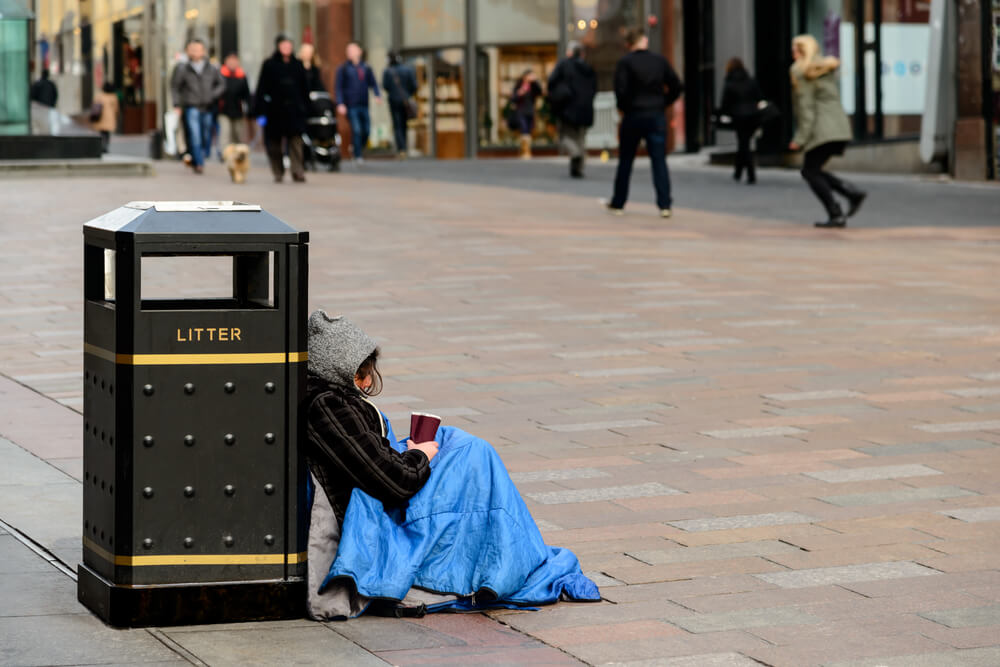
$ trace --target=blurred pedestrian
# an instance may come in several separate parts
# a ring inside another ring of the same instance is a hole
[[[117,130],[119,110],[119,100],[112,82],[107,81],[102,85],[102,90],[97,96],[91,108],[91,116],[92,128],[100,134],[103,153],[108,153],[111,133]]]
[[[291,38],[283,34],[276,37],[276,51],[262,64],[255,99],[255,116],[265,116],[264,134],[267,153],[275,182],[282,182],[285,170],[283,161],[286,148],[289,157],[293,182],[305,182],[302,133],[306,130],[306,120],[309,101],[308,81],[304,65],[292,55],[294,46]]]
[[[535,112],[536,100],[541,96],[542,91],[537,81],[537,77],[532,69],[526,69],[516,82],[511,95],[511,102],[514,122],[520,135],[520,158],[525,159],[532,159],[532,139],[535,123]]]
[[[372,90],[378,104],[382,101],[380,91],[371,67],[362,60],[363,52],[359,44],[351,41],[346,48],[347,61],[337,70],[335,88],[338,113],[346,115],[350,125],[352,138],[352,148],[355,161],[361,165],[364,161],[363,152],[368,143],[370,131],[369,90]]]
[[[668,169],[666,162],[666,111],[683,93],[683,84],[666,58],[648,50],[648,36],[637,30],[628,30],[625,41],[630,51],[616,65],[614,83],[617,107],[622,116],[619,131],[619,157],[612,199],[604,203],[613,214],[621,215],[628,196],[632,167],[640,141],[644,139],[650,160],[658,207],[662,218],[671,218],[672,195]]]
[[[814,226],[824,228],[841,228],[846,226],[847,218],[856,214],[867,194],[850,183],[822,169],[831,156],[843,154],[847,143],[852,137],[850,124],[840,99],[838,82],[835,73],[841,63],[834,57],[823,57],[816,39],[809,35],[800,35],[794,38],[792,47],[794,62],[790,70],[797,127],[789,147],[791,151],[805,150],[801,174],[826,210],[829,219]],[[833,195],[834,191],[846,198],[848,203],[846,215]]]
[[[235,52],[227,55],[220,72],[225,83],[224,91],[219,101],[219,112],[218,116],[219,132],[219,148],[222,153],[228,145],[246,143],[247,131],[246,123],[251,97],[250,90],[244,70],[240,66],[239,56]]]
[[[413,98],[417,90],[416,75],[412,68],[405,64],[398,52],[390,52],[389,57],[389,66],[383,71],[382,86],[388,99],[389,107],[393,125],[395,145],[399,157],[405,157],[407,152],[407,120],[416,115]]]
[[[203,173],[205,161],[210,154],[214,121],[213,112],[218,100],[225,90],[225,84],[219,71],[207,60],[204,43],[199,39],[192,39],[186,46],[188,62],[177,64],[171,78],[171,89],[175,110],[182,116],[187,132],[188,150],[191,156],[191,165],[197,174]]]
[[[737,150],[733,178],[739,182],[745,169],[748,184],[756,183],[755,163],[751,144],[754,134],[760,126],[760,112],[758,105],[763,98],[758,83],[747,71],[741,59],[733,57],[727,64],[720,111],[731,118],[737,137]]]
[[[583,59],[582,45],[572,41],[568,46],[565,58],[558,63],[550,75],[547,84],[548,100],[553,113],[557,119],[561,144],[563,149],[570,157],[570,176],[574,178],[582,178],[586,150],[585,139],[588,128],[592,126],[594,118],[593,101],[596,94],[597,82],[595,70]]]
[[[51,81],[49,69],[42,69],[41,78],[33,83],[30,89],[30,100],[49,108],[46,121],[48,126],[47,133],[54,135],[59,133],[59,115],[55,108],[58,100],[58,90],[54,82]]]
[[[322,73],[320,59],[316,54],[314,45],[310,43],[303,43],[299,48],[297,56],[302,63],[306,73],[307,89],[311,92],[328,92],[322,80]]]

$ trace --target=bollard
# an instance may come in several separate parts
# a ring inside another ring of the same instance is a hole
[[[83,563],[79,566],[78,599],[108,624],[132,627],[291,618],[304,614],[308,514],[306,508],[306,469],[299,445],[304,425],[308,259],[308,233],[298,231],[256,206],[230,202],[133,202],[84,224],[84,416]],[[231,259],[232,294],[209,298],[143,298],[143,262],[222,256]]]

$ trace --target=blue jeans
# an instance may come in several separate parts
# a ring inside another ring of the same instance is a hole
[[[613,196],[609,206],[616,208],[623,208],[628,197],[631,172],[640,141],[644,139],[651,163],[653,182],[656,190],[657,204],[660,209],[670,209],[672,204],[670,180],[666,160],[666,121],[663,113],[650,113],[646,114],[627,114],[623,117],[619,131],[619,160],[616,173]]]
[[[195,166],[203,166],[206,158],[210,155],[214,119],[212,113],[208,111],[202,111],[195,107],[184,107],[183,116],[187,131],[187,139],[189,143],[188,150],[192,157],[192,161]]]
[[[367,106],[364,107],[349,107],[347,113],[351,129],[353,154],[355,159],[362,157],[364,149],[367,145],[370,132],[370,119],[369,110]]]

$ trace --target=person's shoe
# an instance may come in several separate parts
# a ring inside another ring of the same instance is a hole
[[[304,175],[295,175],[293,174],[292,178],[293,182],[300,183],[305,183],[306,179]]]
[[[359,156],[360,157],[355,158],[355,164],[359,166],[363,165],[365,164],[365,160],[363,157]]]
[[[815,228],[844,228],[848,224],[846,219],[842,214],[831,217],[828,221],[814,223]]]
[[[194,165],[193,168],[195,174],[203,174],[204,170],[203,166],[199,165]]]
[[[604,199],[599,200],[601,204],[607,211],[613,215],[618,216],[622,216],[624,213],[623,208],[617,207],[612,206],[610,200]]]
[[[672,210],[670,209],[660,209],[659,213],[661,218],[666,219],[671,218],[672,216]]]
[[[742,177],[741,173],[737,172],[734,172],[732,177],[734,181],[738,182],[740,181]]]
[[[184,153],[182,156],[182,162],[188,167],[194,167],[193,160],[193,156],[189,153]]]
[[[755,177],[748,177],[747,182],[748,185],[753,185],[757,182]]]
[[[283,182],[283,175],[276,175],[272,178],[274,178],[274,183],[279,184]]]
[[[849,205],[846,217],[852,217],[857,213],[867,196],[867,193],[862,191],[858,191],[849,195],[848,198]]]

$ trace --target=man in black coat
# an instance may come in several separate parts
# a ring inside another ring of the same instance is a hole
[[[275,182],[281,182],[284,175],[283,159],[286,146],[290,160],[292,177],[294,182],[305,182],[302,134],[306,128],[309,88],[305,69],[301,62],[293,56],[293,44],[291,38],[280,34],[276,39],[276,49],[273,55],[262,64],[255,99],[255,116],[266,116],[264,136],[268,156]]]
[[[626,36],[626,43],[630,50],[617,64],[614,79],[617,106],[622,115],[619,131],[619,159],[615,180],[613,198],[605,204],[612,213],[620,215],[627,199],[632,167],[640,141],[644,139],[651,163],[654,184],[661,218],[670,218],[672,204],[670,182],[666,162],[666,109],[676,101],[683,91],[683,84],[670,64],[662,55],[648,51],[648,38],[639,31],[630,30]]]
[[[566,58],[559,62],[550,75],[547,87],[550,106],[558,120],[561,144],[570,157],[570,175],[574,178],[582,178],[585,153],[585,138],[588,128],[592,126],[594,118],[593,101],[596,94],[597,82],[596,74],[592,67],[584,61],[581,45],[573,41],[567,49]]]
[[[48,69],[43,69],[41,73],[41,78],[32,84],[30,91],[30,99],[43,105],[51,108],[55,107],[58,99],[58,91],[56,86],[50,79],[50,73]]]

